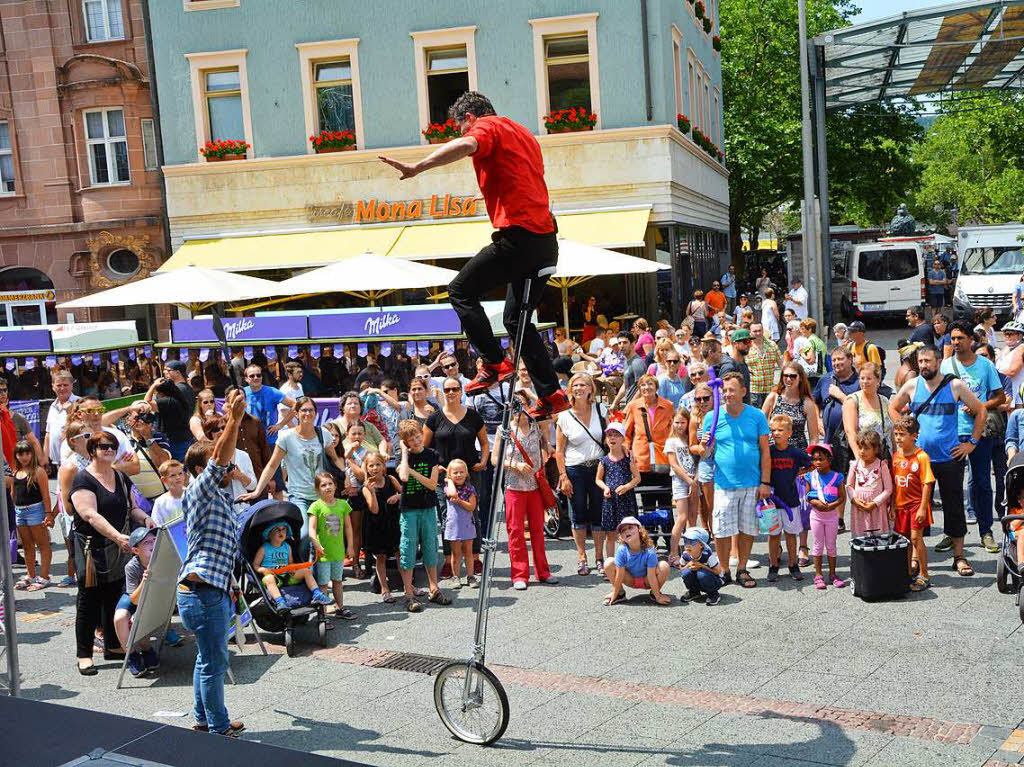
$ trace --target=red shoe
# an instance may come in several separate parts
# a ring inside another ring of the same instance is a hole
[[[535,420],[540,421],[546,420],[555,415],[570,408],[570,402],[563,391],[558,390],[553,393],[540,398],[536,404],[531,408],[527,410],[527,415]]]
[[[481,575],[483,571],[483,566],[481,560],[478,559],[474,561],[474,575]]]
[[[451,578],[453,574],[450,560],[446,559],[444,564],[441,570],[439,577],[441,579]]]
[[[506,357],[498,364],[484,363],[477,375],[464,389],[466,394],[473,394],[483,392],[490,388],[493,384],[503,382],[512,377],[515,372],[510,359]]]

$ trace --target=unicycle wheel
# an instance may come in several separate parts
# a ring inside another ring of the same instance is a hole
[[[457,661],[444,666],[436,676],[434,687],[434,700],[437,711],[446,728],[459,740],[479,745],[488,745],[499,739],[504,733],[508,724],[510,712],[508,699],[505,690],[495,675],[482,664]],[[466,693],[466,674],[470,673],[470,692],[467,700]]]

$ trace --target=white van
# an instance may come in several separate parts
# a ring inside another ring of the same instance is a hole
[[[922,305],[924,301],[925,281],[925,250],[918,238],[895,239],[855,245],[849,255],[848,271],[850,282],[849,297],[843,300],[843,309],[848,318],[859,318],[892,314],[903,314],[909,307]]]
[[[1013,292],[1024,271],[1024,240],[1024,225],[1013,223],[993,226],[963,227],[959,229],[959,254],[960,270],[955,287],[953,303],[955,312],[961,314],[967,313],[973,318],[977,310],[988,307],[992,308],[1001,316],[1007,316],[1011,313]]]

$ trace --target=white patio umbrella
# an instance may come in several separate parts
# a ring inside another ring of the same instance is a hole
[[[564,326],[569,329],[568,308],[568,289],[594,277],[621,274],[653,273],[672,268],[669,266],[653,261],[565,239],[558,238],[559,255],[557,269],[554,275],[548,280],[548,284],[561,288]]]
[[[189,266],[165,272],[157,271],[149,277],[58,305],[62,310],[123,305],[172,304],[180,306],[194,313],[218,303],[280,295],[279,284],[272,281],[226,271]]]
[[[333,263],[301,274],[277,284],[278,295],[306,295],[322,293],[343,292],[373,302],[397,290],[424,288],[446,285],[457,275],[456,271],[395,256],[387,256],[368,252],[362,254],[341,259]]]

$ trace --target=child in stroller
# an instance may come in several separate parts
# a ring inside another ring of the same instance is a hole
[[[282,522],[272,522],[263,531],[264,544],[259,547],[252,561],[253,567],[262,577],[262,582],[278,609],[285,609],[287,605],[279,587],[303,582],[312,593],[312,600],[314,604],[327,605],[333,601],[319,587],[311,571],[311,567],[281,574],[272,572],[276,569],[293,564],[292,547],[286,542],[290,536],[289,524]]]
[[[1024,623],[1024,561],[1024,453],[1017,453],[1010,461],[1005,478],[1006,499],[1009,512],[999,520],[1004,533],[996,570],[996,580],[998,592],[1006,594],[1015,593],[1021,619]]]

